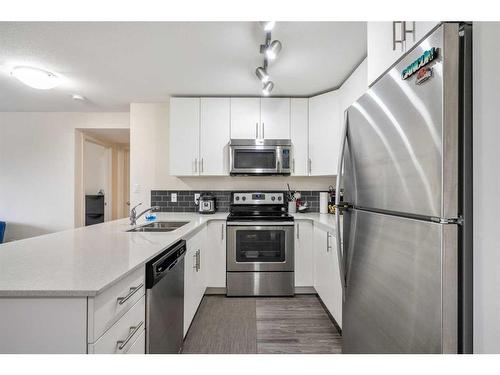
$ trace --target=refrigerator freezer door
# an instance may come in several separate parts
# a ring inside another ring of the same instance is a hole
[[[457,351],[457,296],[456,292],[457,274],[457,229],[456,225],[447,225],[356,210],[351,210],[345,213],[344,232],[351,236],[344,236],[346,254],[347,282],[346,297],[343,307],[343,353],[452,353]]]
[[[347,143],[344,170],[345,189],[344,200],[356,206],[374,210],[383,210],[429,217],[457,217],[457,191],[458,119],[452,113],[458,113],[458,88],[454,86],[453,76],[458,86],[458,30],[456,25],[445,25],[439,28],[411,52],[374,85],[371,89],[348,109]],[[437,57],[425,67],[432,70],[431,77],[420,84],[416,83],[416,74],[406,79],[401,76],[402,71],[431,48],[437,48]]]

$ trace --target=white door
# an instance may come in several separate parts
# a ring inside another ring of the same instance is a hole
[[[266,139],[290,139],[290,98],[261,98],[261,138]]]
[[[314,176],[337,175],[337,163],[340,141],[340,131],[342,124],[340,113],[339,100],[337,91],[333,91],[324,94],[309,98],[309,175]]]
[[[255,139],[260,138],[260,98],[230,98],[231,106],[231,139]]]
[[[229,156],[228,145],[230,138],[230,98],[201,98],[200,107],[200,175],[229,175]]]
[[[308,176],[308,106],[309,100],[306,98],[292,98],[290,102],[290,137],[293,145],[292,170],[292,175],[297,176]]]
[[[207,270],[206,275],[207,287],[222,288],[226,287],[226,221],[212,221],[208,223],[207,230],[207,237],[204,260],[206,266],[205,269]]]
[[[401,40],[403,31],[401,22],[394,24],[396,30],[393,30],[393,22],[367,22],[367,44],[368,66],[368,85],[370,85],[390,67],[406,50],[406,42],[393,44],[394,39]]]
[[[314,286],[313,273],[313,226],[312,222],[305,220],[297,220],[295,223],[295,232],[296,236],[294,249],[295,273],[295,286]]]
[[[190,176],[199,174],[199,156],[200,112],[200,98],[171,98],[170,103],[170,174],[176,176]],[[143,151],[148,153],[148,150]]]

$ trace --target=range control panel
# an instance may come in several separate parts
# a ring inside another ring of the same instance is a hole
[[[232,204],[246,204],[250,205],[261,204],[284,204],[284,193],[280,192],[275,193],[273,192],[268,192],[264,193],[260,192],[247,192],[243,193],[233,193],[233,199]]]

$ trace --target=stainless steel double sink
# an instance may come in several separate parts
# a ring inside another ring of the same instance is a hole
[[[168,232],[173,231],[189,223],[188,221],[180,221],[182,222],[176,221],[159,221],[132,228],[126,232]]]

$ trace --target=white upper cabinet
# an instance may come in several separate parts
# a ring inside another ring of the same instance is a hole
[[[422,39],[429,31],[439,23],[438,21],[428,22],[397,21],[393,22],[367,22],[367,44],[368,66],[368,85],[372,85],[376,79],[382,75],[392,65],[406,52]]]
[[[231,131],[230,136],[233,139],[254,139],[261,138],[260,133],[260,107],[261,105],[260,98],[231,98],[230,101],[231,105],[230,106]]]
[[[180,176],[190,176],[199,174],[199,142],[200,120],[200,98],[171,98],[170,103],[170,174]]]
[[[261,121],[260,138],[265,139],[290,139],[290,98],[261,98]]]
[[[406,49],[407,51],[420,41],[436,26],[441,22],[435,21],[416,21],[414,22],[407,22],[407,28],[414,28],[415,31],[414,34],[407,36],[406,45]]]
[[[229,175],[229,158],[228,145],[230,138],[230,98],[201,98],[200,145],[200,163],[199,167],[200,175]]]
[[[337,164],[340,141],[340,129],[342,124],[340,112],[339,97],[338,89],[324,94],[309,98],[309,175],[314,176],[337,175]]]
[[[365,59],[351,75],[345,82],[339,90],[340,100],[340,113],[342,120],[344,115],[344,111],[363,95],[368,89],[367,82],[367,60]]]
[[[308,145],[309,141],[308,128],[308,106],[309,100],[306,98],[292,98],[290,102],[290,137],[293,145],[292,166],[292,175],[297,176],[308,176]]]

